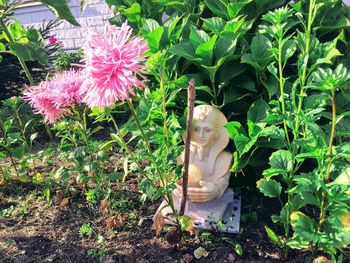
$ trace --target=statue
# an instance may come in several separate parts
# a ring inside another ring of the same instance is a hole
[[[220,222],[220,230],[224,232],[239,233],[239,215],[240,201],[239,197],[234,198],[234,194],[232,190],[228,188],[230,173],[230,168],[232,164],[232,155],[224,150],[229,142],[229,135],[224,126],[227,122],[227,120],[223,113],[211,105],[199,105],[194,108],[193,119],[192,123],[188,181],[187,201],[185,211],[185,215],[192,217],[194,220],[196,228],[212,230]],[[176,183],[176,188],[173,192],[174,205],[176,209],[180,208],[182,193],[182,179]],[[170,207],[166,207],[166,204],[164,200],[158,210],[162,213],[164,217],[168,216],[172,213]],[[184,150],[177,159],[177,162],[180,166],[184,161]]]
[[[188,197],[191,202],[200,203],[209,201],[213,199],[221,197],[228,186],[230,173],[229,170],[231,166],[232,159],[232,155],[224,150],[229,141],[229,136],[224,126],[227,122],[227,120],[223,113],[211,105],[198,105],[194,109],[191,140],[189,172],[188,187]],[[180,180],[176,186],[175,194],[182,198],[182,184]],[[177,159],[177,164],[183,164],[184,156],[184,151]]]

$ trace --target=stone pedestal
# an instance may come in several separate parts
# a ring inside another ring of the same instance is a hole
[[[185,208],[185,215],[189,216],[194,219],[195,228],[203,229],[207,230],[224,232],[233,233],[239,233],[240,214],[240,210],[241,202],[240,197],[234,194],[233,190],[228,188],[224,193],[219,199],[214,199],[210,201],[202,203],[193,203],[188,201]],[[176,194],[173,194],[175,209],[180,210],[181,200]],[[170,215],[172,214],[170,207],[164,207],[162,211],[163,216]],[[159,209],[166,205],[166,201],[163,201]],[[170,224],[171,222],[166,220],[166,223]]]

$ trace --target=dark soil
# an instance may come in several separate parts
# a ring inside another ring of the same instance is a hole
[[[237,235],[197,231],[195,236],[186,236],[184,241],[177,244],[169,244],[168,239],[169,226],[166,226],[161,237],[155,237],[155,232],[151,229],[152,217],[160,202],[147,202],[142,205],[137,187],[137,178],[131,178],[125,184],[121,183],[112,186],[114,197],[107,210],[103,213],[97,208],[87,204],[83,197],[79,195],[73,196],[65,191],[65,196],[69,197],[69,203],[62,207],[54,204],[54,194],[48,202],[43,196],[42,190],[30,185],[17,184],[3,189],[0,193],[0,209],[12,208],[11,216],[0,217],[0,262],[103,262],[107,263],[116,262],[262,262],[312,262],[311,252],[292,251],[288,259],[284,259],[283,252],[270,241],[263,227],[267,225],[276,231],[282,232],[271,223],[270,215],[278,211],[278,205],[268,200],[257,198],[257,193],[244,191],[248,196],[242,195],[242,221],[241,234]],[[210,254],[198,260],[194,258],[194,250],[201,246]],[[81,235],[79,230],[83,224],[89,224],[94,231],[91,236]],[[236,244],[241,244],[243,253],[242,257],[237,254],[234,248]],[[251,211],[256,211],[257,221],[252,215]],[[111,229],[110,221],[112,217],[114,220]]]

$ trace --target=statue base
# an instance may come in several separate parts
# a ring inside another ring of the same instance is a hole
[[[194,224],[195,228],[208,230],[213,231],[225,232],[230,233],[239,233],[240,215],[241,200],[239,196],[234,194],[233,190],[228,188],[220,198],[211,200],[207,202],[201,203],[194,203],[190,201],[187,201],[185,209],[185,215],[189,216],[194,219]],[[161,211],[163,216],[168,216],[172,214],[170,207],[162,208],[167,205],[164,200],[158,209],[164,208]],[[174,194],[173,193],[174,205],[177,210],[181,209],[180,208],[181,202],[181,198]],[[170,221],[166,220],[166,224],[172,224]]]

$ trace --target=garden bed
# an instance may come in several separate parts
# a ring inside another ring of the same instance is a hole
[[[98,208],[91,207],[80,196],[70,197],[67,205],[63,207],[54,204],[53,198],[48,202],[38,187],[18,183],[4,190],[1,194],[0,209],[13,207],[11,215],[0,218],[0,252],[1,262],[99,262],[99,257],[105,262],[191,262],[187,259],[192,258],[194,262],[312,262],[311,254],[302,252],[297,254],[293,251],[288,260],[284,259],[283,251],[275,246],[269,239],[264,230],[265,225],[274,228],[269,216],[277,205],[272,202],[267,202],[260,198],[255,198],[254,207],[250,203],[255,193],[247,190],[250,196],[242,196],[243,209],[242,213],[247,222],[243,224],[240,235],[226,234],[203,231],[197,231],[195,236],[186,236],[185,240],[178,244],[172,244],[167,241],[167,230],[159,237],[155,237],[155,231],[151,229],[152,217],[160,202],[147,202],[143,205],[140,201],[140,194],[137,188],[137,178],[131,175],[124,184],[113,184],[112,189],[115,197],[110,205],[115,207],[104,213],[99,212]],[[209,253],[207,258],[195,259],[194,252],[200,246],[204,247]],[[80,230],[83,224],[89,224],[93,230],[91,236],[81,235]],[[116,220],[115,227],[108,229],[106,225],[109,218],[114,216]],[[257,214],[257,221],[248,220],[247,215],[254,210]],[[242,257],[235,250],[235,244],[240,244],[242,248]],[[347,255],[344,261],[350,260],[350,251],[344,251]]]

